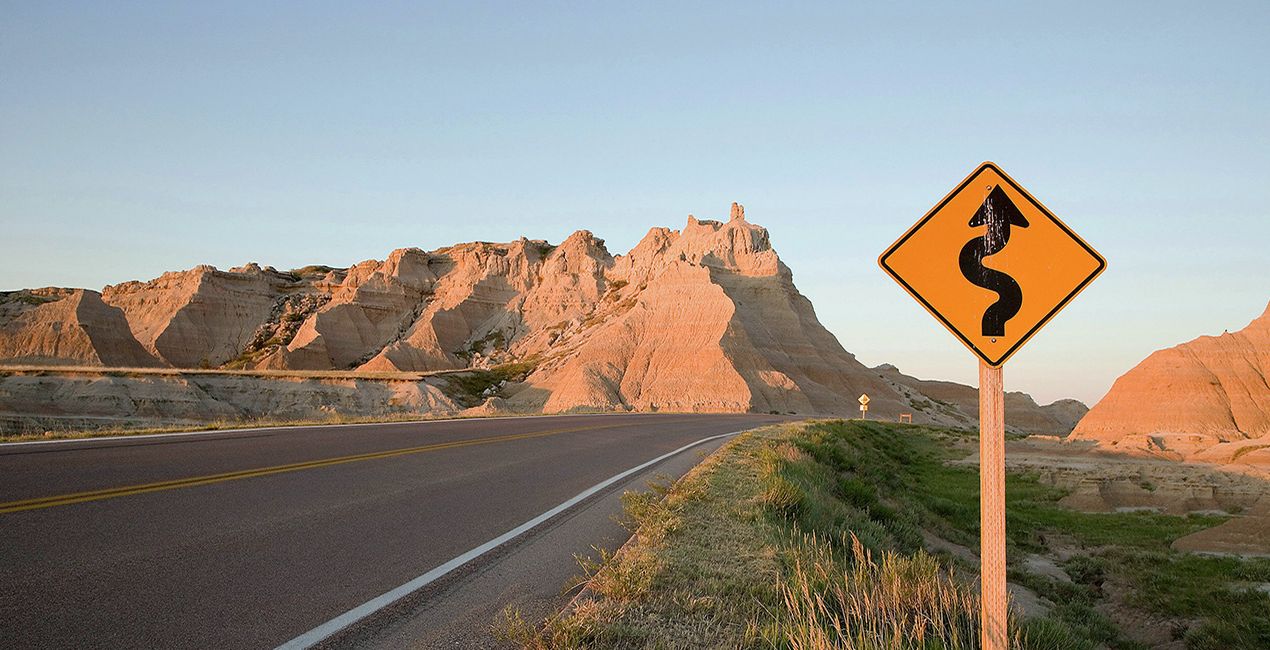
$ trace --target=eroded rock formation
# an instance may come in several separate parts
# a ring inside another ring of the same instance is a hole
[[[7,363],[32,364],[146,367],[161,365],[159,361],[145,350],[130,333],[127,321],[122,311],[103,302],[101,294],[90,290],[46,288],[0,294],[0,359]]]
[[[440,377],[420,381],[341,378],[262,377],[233,374],[154,374],[24,373],[0,374],[0,433],[75,430],[109,427],[180,426],[206,422],[321,420],[335,416],[372,418],[455,412],[462,408],[444,392],[445,382]]]
[[[918,379],[901,373],[895,366],[884,364],[873,369],[896,390],[907,397],[917,411],[925,413],[933,412],[957,421],[964,426],[978,426],[978,391],[974,387],[947,381]],[[1071,399],[1060,400],[1041,407],[1026,393],[1012,391],[1005,394],[1005,410],[1007,429],[1019,433],[1066,436],[1089,409],[1081,402]]]
[[[488,395],[484,409],[559,412],[587,410],[751,411],[802,414],[857,414],[856,396],[870,394],[870,416],[889,419],[911,412],[915,421],[961,426],[974,423],[973,389],[957,386],[943,398],[944,383],[919,381],[888,370],[866,368],[819,323],[811,303],[795,287],[791,271],[777,256],[766,229],[747,221],[743,207],[734,203],[727,222],[690,218],[683,229],[654,228],[627,254],[614,256],[591,231],[578,231],[556,246],[525,238],[506,244],[475,242],[430,251],[408,248],[343,269],[316,266],[285,272],[252,264],[222,272],[206,265],[151,280],[109,286],[101,293],[49,289],[47,305],[32,292],[0,309],[0,362],[72,363],[81,365],[368,372],[451,370],[517,362],[529,370],[522,382],[513,382]],[[1070,415],[1057,406],[1039,407],[1025,396],[1012,394],[1008,413],[1028,430],[1066,434]],[[76,317],[83,325],[68,335],[64,327]]]
[[[1093,440],[1109,447],[1142,451],[1177,459],[1194,459],[1220,463],[1266,459],[1270,449],[1270,329],[1270,305],[1265,312],[1240,331],[1213,336],[1203,336],[1177,346],[1155,352],[1117,380],[1107,395],[1080,421],[1072,437]]]

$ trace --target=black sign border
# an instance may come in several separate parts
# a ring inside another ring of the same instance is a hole
[[[1020,348],[1027,342],[1078,294],[1106,269],[1106,259],[1101,255],[993,162],[988,161],[981,164],[922,218],[907,231],[878,258],[879,266],[917,300],[965,345],[989,366],[1000,367]],[[1088,276],[1031,329],[998,358],[994,360],[972,342],[887,264],[887,259],[915,234],[953,198],[985,171],[990,169],[995,172],[1014,189],[1098,261],[1098,267]]]

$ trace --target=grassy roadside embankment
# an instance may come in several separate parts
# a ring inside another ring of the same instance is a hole
[[[972,433],[929,427],[853,421],[832,421],[771,426],[738,436],[673,486],[623,496],[634,537],[618,553],[590,566],[586,591],[559,616],[535,627],[510,610],[495,628],[513,643],[532,648],[978,648],[977,568],[964,547],[977,548],[978,486],[976,469],[946,463],[966,456],[976,444]],[[1010,581],[1039,593],[1042,603],[1025,617],[1015,612],[1011,622],[1013,645],[1019,648],[1140,648],[1145,636],[1196,648],[1270,648],[1270,595],[1251,586],[1270,581],[1270,561],[1184,555],[1168,548],[1173,539],[1223,521],[1220,517],[1183,517],[1141,513],[1085,514],[1059,508],[1062,492],[1027,476],[1011,475],[1007,481]],[[1033,572],[1024,558],[1044,558],[1052,570]],[[1118,624],[1163,628],[1126,631]],[[952,549],[931,554],[926,547]]]

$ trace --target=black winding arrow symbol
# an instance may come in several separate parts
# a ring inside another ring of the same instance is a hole
[[[994,187],[969,222],[970,227],[988,226],[985,233],[964,245],[959,254],[959,268],[964,277],[975,285],[999,294],[999,299],[985,310],[982,319],[982,336],[1004,336],[1006,322],[1018,314],[1022,304],[1022,292],[1018,283],[1006,273],[986,267],[982,263],[983,258],[1000,252],[1009,241],[1011,226],[1027,228],[1030,224],[999,185]]]

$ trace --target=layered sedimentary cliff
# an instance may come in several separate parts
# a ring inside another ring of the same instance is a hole
[[[253,264],[223,272],[205,265],[152,280],[108,286],[101,292],[51,289],[0,295],[0,364],[22,363],[281,370],[337,370],[355,373],[446,370],[520,363],[518,379],[489,392],[485,410],[547,411],[598,410],[745,411],[808,414],[855,414],[858,394],[871,395],[871,416],[889,418],[912,412],[915,421],[957,425],[973,423],[978,409],[965,407],[974,390],[967,387],[946,400],[925,394],[943,386],[864,366],[819,323],[811,304],[795,287],[790,269],[776,255],[767,230],[746,220],[743,207],[733,204],[728,221],[689,219],[684,229],[653,228],[628,254],[613,256],[593,233],[579,230],[557,246],[527,238],[504,244],[477,242],[428,251],[410,247],[345,269],[316,266],[285,272]],[[1070,427],[1060,407],[1039,407],[1025,396],[1012,396],[1016,417],[1031,430],[1064,434]],[[430,408],[462,407],[433,400]]]
[[[418,380],[346,377],[334,378],[198,373],[94,373],[77,370],[0,372],[0,433],[38,433],[49,431],[191,425],[214,422],[323,420],[334,417],[371,418],[455,413],[463,407],[446,393],[448,386],[443,377]]]
[[[0,359],[7,363],[144,367],[160,365],[158,359],[150,355],[131,334],[123,312],[117,308],[103,302],[100,294],[89,290],[47,288],[0,294]]]
[[[1220,463],[1232,461],[1270,463],[1270,338],[1270,306],[1242,330],[1217,336],[1203,336],[1177,346],[1155,352],[1117,380],[1107,395],[1079,422],[1072,437],[1093,440],[1109,447],[1144,451],[1172,458],[1207,460]]]

